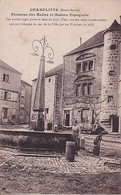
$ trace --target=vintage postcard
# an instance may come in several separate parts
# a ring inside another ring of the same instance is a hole
[[[0,194],[109,194],[121,194],[121,85],[121,0],[115,0],[43,0],[0,0],[0,108]]]

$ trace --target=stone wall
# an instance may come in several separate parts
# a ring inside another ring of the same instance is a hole
[[[87,50],[89,51],[80,52],[80,53],[67,56],[64,57],[64,69],[63,88],[63,109],[70,109],[71,111],[71,125],[72,123],[74,118],[78,118],[78,111],[79,113],[81,109],[85,108],[89,108],[89,104],[88,106],[87,103],[90,99],[95,98],[96,100],[97,96],[99,99],[101,95],[101,84],[102,72],[103,54],[103,46],[101,46],[99,47],[94,48]],[[88,79],[88,77],[92,77],[93,87],[93,95],[84,95],[76,96],[76,82],[74,81],[82,77],[84,77]],[[89,55],[87,54],[92,54],[94,55],[93,60],[94,58],[94,70],[83,72],[79,72],[81,73],[77,74],[76,69],[77,58],[82,55]]]
[[[121,31],[109,31],[104,34],[104,50],[103,61],[103,65],[102,84],[102,91],[101,98],[103,102],[102,105],[101,119],[102,121],[109,120],[111,115],[118,115],[118,97],[119,79],[119,52],[118,45],[121,40]]]
[[[58,124],[62,124],[62,89],[63,69],[61,69],[52,75],[48,76],[46,76],[45,81],[45,129],[47,129],[48,125],[48,123],[51,123],[53,128],[55,124],[60,125]],[[37,119],[37,113],[35,112],[33,112],[33,107],[34,99],[36,84],[36,80],[33,80],[32,87],[32,92],[31,109],[31,119]]]

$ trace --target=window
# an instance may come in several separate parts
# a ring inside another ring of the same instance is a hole
[[[80,93],[80,84],[77,84],[76,89],[76,96],[82,95]]]
[[[93,84],[91,83],[83,83],[82,86],[82,95],[93,95]]]
[[[0,99],[4,99],[4,90],[0,90]]]
[[[14,92],[11,92],[11,101],[13,101],[17,102],[18,100],[18,93]]]
[[[18,93],[5,90],[0,90],[0,99],[1,99],[9,101],[13,101],[17,102],[18,100]]]
[[[93,70],[93,61],[89,61],[89,70]]]
[[[88,83],[88,95],[92,95],[93,93],[93,87],[92,83]]]
[[[109,76],[113,76],[114,74],[114,70],[110,70],[109,72]]]
[[[16,116],[16,109],[13,108],[12,110],[12,114],[11,119],[15,120]]]
[[[49,108],[46,108],[45,111],[45,119],[48,120],[49,120]]]
[[[113,101],[113,96],[108,96],[108,103]]]
[[[7,74],[3,74],[2,77],[2,81],[7,82],[9,82],[9,75]]]
[[[46,108],[46,114],[50,113],[49,112],[49,108]]]
[[[78,63],[76,67],[76,71],[77,73],[81,72],[81,63]]]
[[[11,97],[12,93],[10,92],[8,92],[7,96],[7,100],[11,100],[11,99],[12,95]]]
[[[8,114],[8,108],[4,108],[2,109],[3,115],[3,119],[6,119]]]
[[[112,44],[110,47],[111,50],[115,50],[116,48],[116,44]]]
[[[83,67],[82,65],[83,69],[82,68],[83,72],[88,71],[88,63],[87,62],[83,62]]]
[[[51,79],[49,77],[49,82],[51,82]]]
[[[79,63],[77,63],[76,67],[76,71],[77,73],[82,72],[90,71],[94,69],[94,61],[93,60],[89,60],[87,61],[83,61]]]
[[[87,95],[87,85],[88,84],[84,83],[82,85],[82,95]]]
[[[7,100],[8,98],[8,92],[6,90],[4,93],[4,100]]]
[[[64,124],[65,126],[69,126],[70,124],[70,110],[64,110]]]

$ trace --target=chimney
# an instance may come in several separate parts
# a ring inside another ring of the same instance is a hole
[[[120,17],[120,26],[121,24],[121,15]]]
[[[82,38],[80,36],[80,46],[82,43]]]

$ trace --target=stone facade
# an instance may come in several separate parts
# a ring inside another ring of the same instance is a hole
[[[101,120],[109,120],[111,115],[118,115],[118,95],[119,83],[118,85],[119,79],[119,72],[120,68],[119,63],[120,65],[119,58],[119,49],[118,45],[121,40],[121,31],[108,31],[110,32],[105,32],[104,37],[104,46],[103,65],[102,84],[102,102],[103,100],[102,107],[103,111],[101,113]]]
[[[121,132],[119,128],[119,123],[121,115],[120,110],[120,88],[121,54],[121,49],[120,45],[121,41],[121,25],[114,21],[110,27],[104,31],[98,33],[74,50],[70,52],[64,56],[63,96],[63,125],[67,126],[71,126],[76,118],[80,124],[84,125],[91,124],[96,120],[100,119],[104,123],[105,127],[108,131]],[[94,119],[95,115],[97,117]]]
[[[101,83],[102,69],[103,49],[103,45],[99,47],[90,49],[90,50],[67,56],[64,57],[64,68],[63,91],[64,91],[63,98],[63,122],[66,126],[65,122],[66,118],[64,111],[66,114],[66,110],[70,111],[70,114],[69,125],[72,125],[74,119],[77,118],[81,123],[81,115],[84,109],[88,110],[90,106],[89,103],[90,99],[95,98],[96,101],[101,95]],[[86,59],[91,60],[93,60],[93,67],[91,71],[84,71],[77,72],[77,65],[80,63],[84,62]],[[83,95],[81,92],[82,85],[83,83],[87,83],[90,82],[93,84],[93,93],[91,94],[87,94]],[[80,93],[76,94],[77,85],[80,85]]]
[[[55,124],[56,125],[62,124],[62,120],[61,122],[62,116],[62,85],[63,69],[63,65],[60,65],[56,67],[45,73],[45,110],[44,114],[45,120],[45,129],[53,129]],[[31,119],[33,120],[37,120],[37,112],[33,111],[33,106],[34,102],[36,85],[37,79],[34,79],[32,83],[32,92],[31,109]]]

